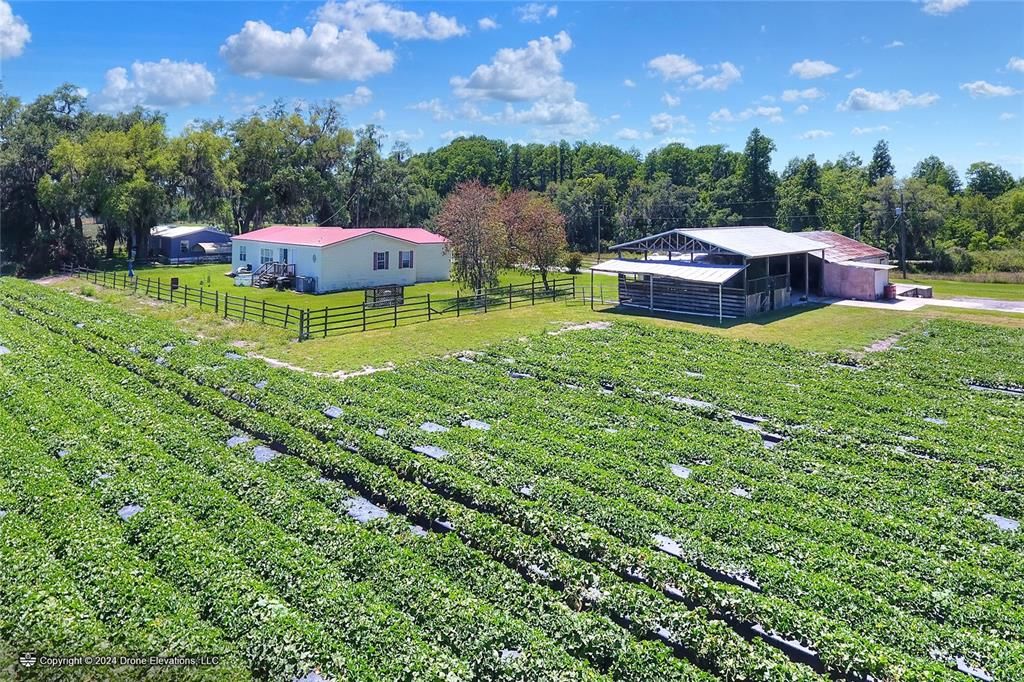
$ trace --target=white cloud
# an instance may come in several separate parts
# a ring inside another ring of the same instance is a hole
[[[851,134],[860,136],[859,135],[888,132],[890,130],[889,126],[883,125],[871,127],[855,127],[851,130]]]
[[[1017,113],[1005,112],[1000,114],[999,119],[1001,121],[1007,121],[1015,119],[1017,117]]]
[[[440,139],[450,142],[450,141],[460,137],[470,137],[473,133],[467,130],[447,130],[439,135]]]
[[[1007,64],[1007,68],[1011,70],[1020,72],[1024,73],[1024,58],[1018,57],[1012,57]]]
[[[771,123],[780,123],[784,120],[781,115],[781,108],[775,107],[758,106],[753,108],[748,108],[738,113],[734,114],[727,108],[722,108],[710,115],[709,120],[713,122],[721,122],[728,123],[741,122],[754,117],[768,118]]]
[[[453,117],[451,113],[441,102],[437,97],[430,100],[418,102],[409,106],[408,109],[427,112],[431,114],[433,120],[440,121],[451,120]]]
[[[937,94],[927,92],[916,95],[907,90],[903,89],[894,92],[886,90],[874,92],[862,88],[856,88],[850,92],[846,100],[837,106],[838,111],[898,111],[906,107],[926,107],[935,103],[940,98]]]
[[[862,73],[862,69],[857,68],[859,69],[855,69],[844,75],[844,78],[848,79],[852,79],[857,77]]]
[[[531,23],[539,23],[543,17],[552,18],[557,17],[558,11],[557,5],[548,5],[541,3],[532,2],[518,7],[516,9],[521,21]]]
[[[924,12],[932,15],[946,15],[969,4],[969,0],[925,0],[922,9]]]
[[[424,131],[418,128],[415,132],[403,130],[398,130],[392,133],[392,136],[398,141],[405,142],[409,142],[421,139],[424,137]]]
[[[741,73],[739,69],[730,62],[726,61],[712,67],[719,72],[715,75],[710,77],[706,77],[701,74],[695,74],[690,77],[687,82],[701,90],[710,89],[708,90],[724,91],[732,84],[739,81],[741,77]]]
[[[825,61],[805,59],[801,61],[793,64],[790,69],[790,74],[795,75],[802,79],[811,79],[818,78],[834,74],[838,72],[839,68]]]
[[[636,129],[630,128],[623,128],[616,132],[615,136],[619,139],[634,141],[642,138],[642,133]]]
[[[572,48],[572,39],[563,31],[552,37],[544,37],[529,41],[524,48],[503,48],[497,52],[490,63],[477,66],[468,77],[452,76],[450,83],[456,96],[470,100],[490,100],[508,103],[501,114],[486,114],[474,108],[462,111],[467,117],[490,122],[526,123],[557,127],[568,134],[581,134],[594,130],[596,123],[586,104],[575,98],[576,85],[563,77],[560,56]],[[514,102],[532,102],[531,107],[516,110],[513,106]]]
[[[805,104],[800,104],[794,111],[795,114],[801,115],[806,113],[809,111],[809,107]]]
[[[814,130],[809,130],[799,135],[799,138],[803,140],[815,140],[830,137],[834,135],[834,132],[820,129],[812,129]]]
[[[993,97],[1010,96],[1018,93],[1011,87],[992,84],[983,80],[980,80],[969,83],[960,84],[960,89],[969,93],[972,98],[983,97]]]
[[[895,40],[883,46],[885,50],[886,49],[898,48],[906,45],[903,42],[898,40]]]
[[[499,28],[499,24],[492,18],[488,17],[484,17],[478,20],[478,28],[483,31],[492,30]]]
[[[382,109],[378,109],[371,117],[371,120],[379,123],[385,120],[386,116],[386,112]]]
[[[365,34],[347,29],[341,30],[329,23],[317,22],[308,35],[302,28],[296,28],[289,32],[277,31],[262,21],[247,21],[240,32],[228,37],[219,52],[234,72],[253,77],[268,75],[284,76],[305,80],[364,80],[374,75],[391,71],[395,58],[393,52],[383,50]]]
[[[622,82],[625,87],[634,88],[636,87],[636,83],[632,80],[630,79],[626,79]]]
[[[662,112],[651,116],[650,119],[651,130],[658,134],[663,134],[675,131],[688,132],[692,131],[692,127],[686,116],[682,115],[674,116],[670,114]]]
[[[791,102],[802,100],[816,100],[825,96],[824,92],[818,88],[808,88],[803,90],[791,89],[785,90],[782,95],[782,101]]]
[[[133,62],[129,70],[123,67],[116,67],[106,71],[104,88],[96,98],[97,107],[104,111],[122,111],[138,106],[150,108],[161,107],[180,107],[207,101],[215,93],[215,79],[203,64],[172,61],[164,59],[158,62]]]
[[[660,74],[665,81],[676,80],[680,80],[697,74],[703,70],[702,66],[682,54],[666,54],[651,59],[647,64],[648,68]]]
[[[361,107],[369,104],[372,100],[373,93],[368,87],[360,85],[351,93],[337,97],[335,100],[343,109],[351,109]]]
[[[357,33],[387,33],[399,39],[410,40],[420,39],[441,40],[463,35],[468,31],[453,17],[446,17],[432,11],[425,17],[412,11],[401,10],[386,3],[369,0],[348,0],[343,3],[329,0],[315,13],[318,21],[342,26]]]
[[[661,101],[668,107],[673,108],[679,105],[682,100],[678,97],[674,96],[667,92],[662,95]]]
[[[20,16],[14,15],[11,7],[7,2],[0,0],[0,58],[12,58],[21,55],[26,44],[31,41],[31,33],[27,24]]]

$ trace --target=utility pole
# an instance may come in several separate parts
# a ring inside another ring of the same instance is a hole
[[[600,263],[601,253],[601,218],[603,211],[603,206],[598,206],[597,211],[597,259]]]
[[[905,204],[903,190],[900,191],[901,204],[897,211],[897,218],[900,224],[900,257],[903,279],[907,279],[906,249]]]

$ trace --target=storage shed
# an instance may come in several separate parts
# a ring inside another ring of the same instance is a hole
[[[619,257],[596,264],[591,271],[617,274],[620,304],[654,311],[733,318],[743,318],[791,305],[794,286],[806,297],[810,292],[812,279],[820,281],[809,254],[821,254],[828,246],[796,234],[787,233],[765,226],[681,229],[671,230],[611,247]]]
[[[189,225],[160,225],[151,228],[150,249],[150,256],[166,264],[205,263],[226,262],[230,261],[230,247],[231,235],[214,226]]]
[[[883,250],[835,232],[830,231],[801,232],[800,234],[828,246],[822,253],[822,278],[821,287],[823,295],[864,300],[873,300],[883,297],[885,285],[889,283],[889,273],[895,266],[888,264],[888,254]]]
[[[235,271],[251,265],[253,283],[258,282],[261,271],[286,271],[295,279],[297,288],[314,293],[387,286],[406,286],[420,283],[446,280],[450,278],[451,261],[446,238],[418,227],[372,228],[308,227],[277,225],[236,236],[232,240],[232,266]]]

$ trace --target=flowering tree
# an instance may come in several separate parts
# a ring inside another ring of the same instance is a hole
[[[497,285],[501,268],[508,264],[509,244],[506,230],[497,217],[497,202],[495,192],[477,181],[469,181],[457,185],[454,191],[446,198],[436,221],[437,230],[449,240],[449,246],[454,256],[454,274],[456,279],[476,289]]]
[[[510,248],[518,262],[532,266],[539,271],[546,289],[548,271],[560,262],[566,247],[565,218],[550,200],[542,195],[529,193],[523,190],[516,190],[502,199],[497,208],[498,219],[504,227],[508,236]]]

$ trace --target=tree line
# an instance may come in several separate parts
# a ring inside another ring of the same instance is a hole
[[[786,230],[833,229],[894,252],[899,238],[897,207],[905,220],[908,258],[934,260],[940,268],[957,268],[969,252],[1021,247],[1024,236],[1024,184],[998,165],[982,161],[971,165],[962,181],[953,167],[935,156],[926,157],[907,174],[898,175],[885,141],[879,141],[867,163],[853,153],[820,163],[814,155],[792,159],[780,174],[771,169],[776,144],[755,127],[741,151],[721,145],[686,146],[674,143],[646,152],[593,142],[513,144],[480,136],[458,138],[440,148],[415,155],[406,143],[396,142],[385,153],[386,135],[375,125],[350,130],[337,106],[329,102],[291,109],[278,102],[233,120],[193,121],[178,135],[169,135],[163,113],[140,109],[113,115],[91,112],[80,89],[66,84],[27,103],[0,91],[0,195],[3,260],[19,263],[25,271],[45,271],[64,261],[85,262],[129,247],[145,255],[151,226],[165,222],[210,222],[238,234],[272,223],[346,225],[422,225],[442,229],[442,205],[458,186],[474,182],[495,196],[485,202],[511,221],[506,197],[518,195],[516,207],[543,196],[561,214],[556,222],[546,213],[543,225],[559,224],[569,249],[583,251],[679,226],[763,224]],[[505,225],[505,235],[520,234],[507,251],[524,258],[524,236]],[[99,223],[98,244],[88,241],[82,225],[87,218]]]

